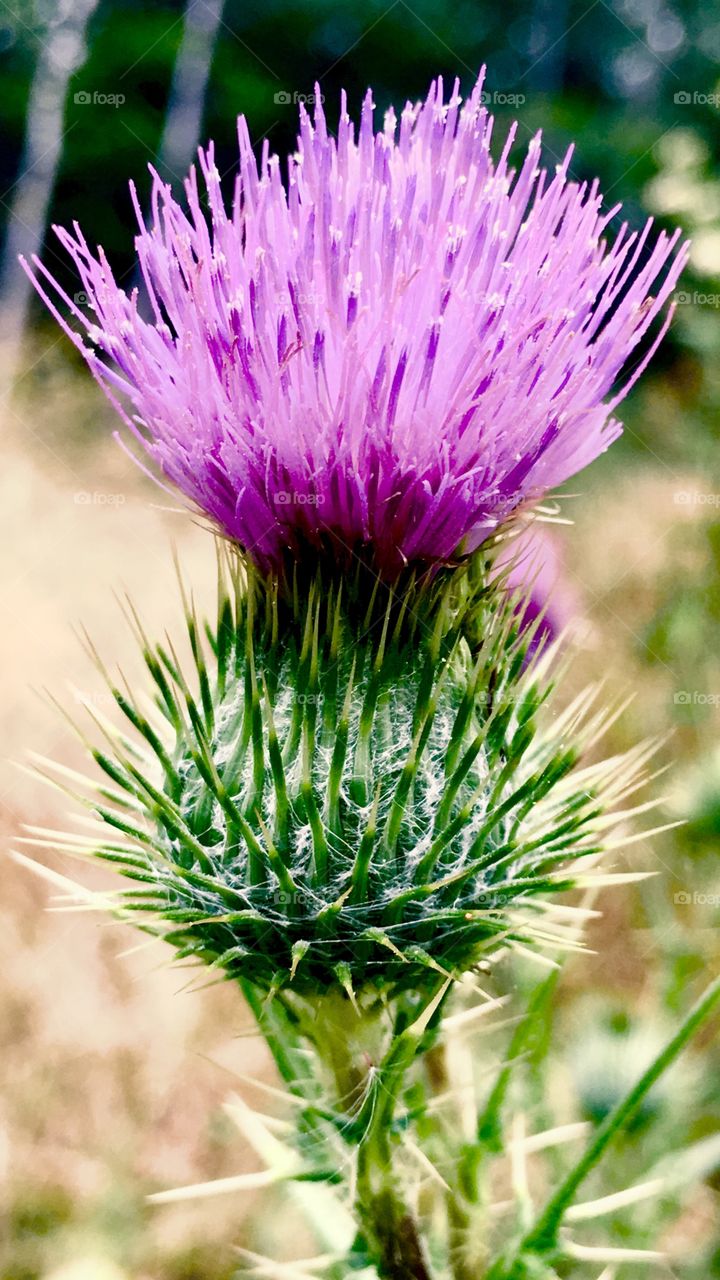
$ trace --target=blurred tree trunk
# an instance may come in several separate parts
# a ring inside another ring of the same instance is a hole
[[[217,36],[222,19],[224,0],[188,0],[185,16],[182,39],[175,62],[164,128],[159,149],[159,170],[163,178],[170,182],[181,183],[194,159],[200,136],[207,88]],[[139,287],[138,306],[141,314],[150,319],[149,304],[141,286],[142,280],[140,269],[136,267],[130,287]]]
[[[223,0],[189,0],[186,11],[182,41],[175,64],[167,114],[160,149],[160,165],[164,177],[176,180],[184,176],[193,160],[201,129],[207,87],[217,35],[222,18]]]
[[[64,128],[64,113],[68,84],[72,75],[85,59],[87,26],[100,0],[60,0],[55,4],[46,4],[36,33],[39,49],[27,107],[25,140],[8,214],[8,228],[0,274],[0,341],[5,372],[12,384],[15,376],[30,304],[31,287],[17,260],[20,253],[29,258],[41,248],[64,140],[74,125]]]

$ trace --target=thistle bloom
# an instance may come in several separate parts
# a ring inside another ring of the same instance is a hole
[[[386,114],[383,129],[374,133],[372,96],[365,97],[358,138],[343,101],[337,138],[329,134],[320,104],[312,122],[302,106],[298,152],[289,161],[287,187],[266,143],[258,166],[243,116],[239,121],[240,171],[230,212],[225,209],[212,146],[198,154],[210,213],[203,212],[195,169],[185,183],[189,217],[154,173],[151,228],[146,227],[133,191],[140,224],[136,247],[149,300],[148,317],[116,282],[102,249],[93,255],[79,228],[56,232],[74,259],[94,317],[82,313],[37,260],[35,284],[158,469],[267,572],[309,543],[367,557],[382,576],[392,580],[406,564],[434,563],[476,548],[515,508],[560,484],[599,455],[621,431],[613,411],[651,357],[670,320],[666,305],[684,263],[684,249],[674,255],[678,235],[631,233],[625,224],[606,241],[617,207],[603,212],[599,187],[570,180],[571,149],[552,175],[540,168],[540,136],[533,138],[517,171],[508,166],[516,128],[512,127],[496,163],[489,154],[493,122],[483,106],[482,75],[464,105],[456,87],[445,104],[441,79],[433,83],[424,103]],[[43,277],[56,289],[86,332],[75,334],[47,296]],[[655,338],[618,387],[618,376],[652,325]]]

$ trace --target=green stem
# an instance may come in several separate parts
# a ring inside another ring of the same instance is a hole
[[[425,1260],[419,1231],[412,1213],[401,1197],[392,1169],[390,1144],[379,1133],[364,1142],[359,1149],[356,1198],[357,1212],[366,1237],[368,1248],[381,1280],[432,1280]]]
[[[432,1043],[448,982],[439,985],[420,1014],[414,1007],[402,1011],[392,1030],[388,1027],[382,1006],[376,1000],[366,1007],[340,992],[330,992],[316,999],[286,999],[291,1008],[285,1008],[281,997],[263,1003],[257,990],[245,982],[245,992],[282,1075],[292,1091],[303,1096],[300,1043],[311,1041],[331,1081],[332,1109],[348,1118],[348,1123],[337,1128],[346,1142],[357,1147],[357,1165],[355,1211],[367,1254],[382,1280],[432,1280],[418,1227],[395,1170],[398,1149],[393,1137],[396,1107],[404,1089],[408,1071]],[[318,1131],[316,1137],[320,1143],[327,1139]],[[314,1121],[310,1104],[309,1124]]]
[[[720,976],[709,987],[693,1007],[676,1034],[624,1098],[612,1110],[599,1127],[584,1154],[546,1206],[540,1217],[522,1243],[521,1252],[547,1253],[555,1249],[562,1220],[581,1184],[600,1159],[611,1141],[630,1121],[653,1086],[678,1055],[720,1001]]]
[[[427,1052],[433,1043],[441,1006],[449,984],[444,983],[413,1022],[400,1032],[396,1030],[384,1060],[369,1078],[360,1114],[367,1117],[358,1151],[356,1194],[357,1212],[381,1280],[431,1280],[431,1274],[424,1256],[419,1229],[412,1213],[402,1196],[393,1168],[394,1145],[392,1139],[392,1128],[396,1106],[403,1089],[408,1071],[419,1055]]]

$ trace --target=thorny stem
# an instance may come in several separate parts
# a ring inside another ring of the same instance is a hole
[[[412,1213],[401,1197],[392,1169],[392,1152],[387,1130],[382,1122],[373,1126],[358,1151],[356,1203],[358,1212],[379,1276],[384,1280],[432,1280],[424,1258],[419,1230]]]
[[[432,1280],[426,1265],[417,1227],[412,1217],[389,1187],[381,1193],[377,1194],[364,1213],[366,1228],[374,1240],[376,1255],[376,1267],[383,1280]]]
[[[326,998],[318,1015],[317,1049],[334,1076],[340,1106],[352,1119],[352,1131],[357,1147],[355,1206],[366,1249],[382,1280],[432,1280],[414,1213],[406,1201],[392,1164],[397,1149],[393,1136],[393,1122],[408,1070],[423,1047],[422,1035],[412,1027],[397,1035],[395,1028],[387,1041],[387,1027],[378,1009],[362,1011],[345,1000]]]
[[[408,1070],[423,1043],[418,1035],[391,1035],[389,1050],[387,1045],[388,1031],[378,1004],[361,1009],[341,993],[327,993],[315,1001],[274,1001],[264,1007],[251,987],[246,992],[281,1073],[289,1084],[298,1063],[288,1060],[284,1039],[299,1035],[311,1041],[332,1082],[333,1105],[349,1119],[343,1134],[345,1140],[357,1145],[356,1215],[364,1236],[365,1247],[382,1280],[434,1280],[424,1256],[420,1232],[410,1207],[406,1204],[393,1169],[394,1148],[391,1132],[395,1110]],[[273,1009],[281,1020],[275,1028]]]

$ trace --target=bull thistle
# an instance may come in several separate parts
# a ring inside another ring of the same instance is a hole
[[[63,846],[111,862],[131,886],[105,898],[110,909],[170,943],[181,960],[199,961],[240,984],[269,1045],[298,1119],[294,1140],[263,1147],[279,1155],[277,1175],[310,1202],[319,1182],[335,1189],[340,1228],[326,1253],[296,1270],[254,1258],[252,1274],[393,1280],[548,1280],[584,1254],[564,1222],[580,1183],[720,996],[714,985],[535,1216],[516,1179],[514,1223],[499,1234],[491,1200],[492,1165],[505,1156],[508,1079],[546,1017],[552,978],[530,992],[506,1062],[493,1081],[473,1079],[470,1104],[454,1102],[446,1050],[457,1026],[501,1005],[483,989],[502,957],[535,955],[551,963],[578,946],[594,888],[633,876],[613,870],[613,852],[628,842],[627,818],[651,806],[625,804],[645,779],[651,745],[605,761],[585,757],[614,718],[593,688],[560,703],[564,657],[541,612],[530,611],[507,547],[540,497],[594,458],[620,431],[612,411],[658,343],[671,315],[665,307],[685,259],[674,238],[619,233],[609,247],[599,191],[570,181],[567,161],[548,179],[534,139],[517,175],[507,167],[511,136],[494,165],[481,78],[466,103],[433,85],[426,101],[374,133],[368,96],[357,142],[344,103],[337,138],[302,112],[300,144],[285,185],[266,147],[259,169],[240,120],[241,169],[231,213],[224,209],[211,149],[200,155],[210,219],[202,211],[194,171],[186,184],[190,220],[156,175],[151,230],[142,223],[136,245],[154,319],[118,287],[102,251],[93,257],[80,231],[59,233],[80,271],[95,316],[87,317],[55,286],[86,332],[78,337],[47,294],[48,271],[36,262],[34,281],[157,467],[220,531],[217,617],[205,622],[185,595],[190,668],[169,645],[151,643],[132,609],[152,697],[111,683],[119,723],[96,717],[103,740],[91,750],[100,772],[81,797],[92,812],[93,835],[64,836]],[[638,367],[612,395],[619,373],[665,310]]]

